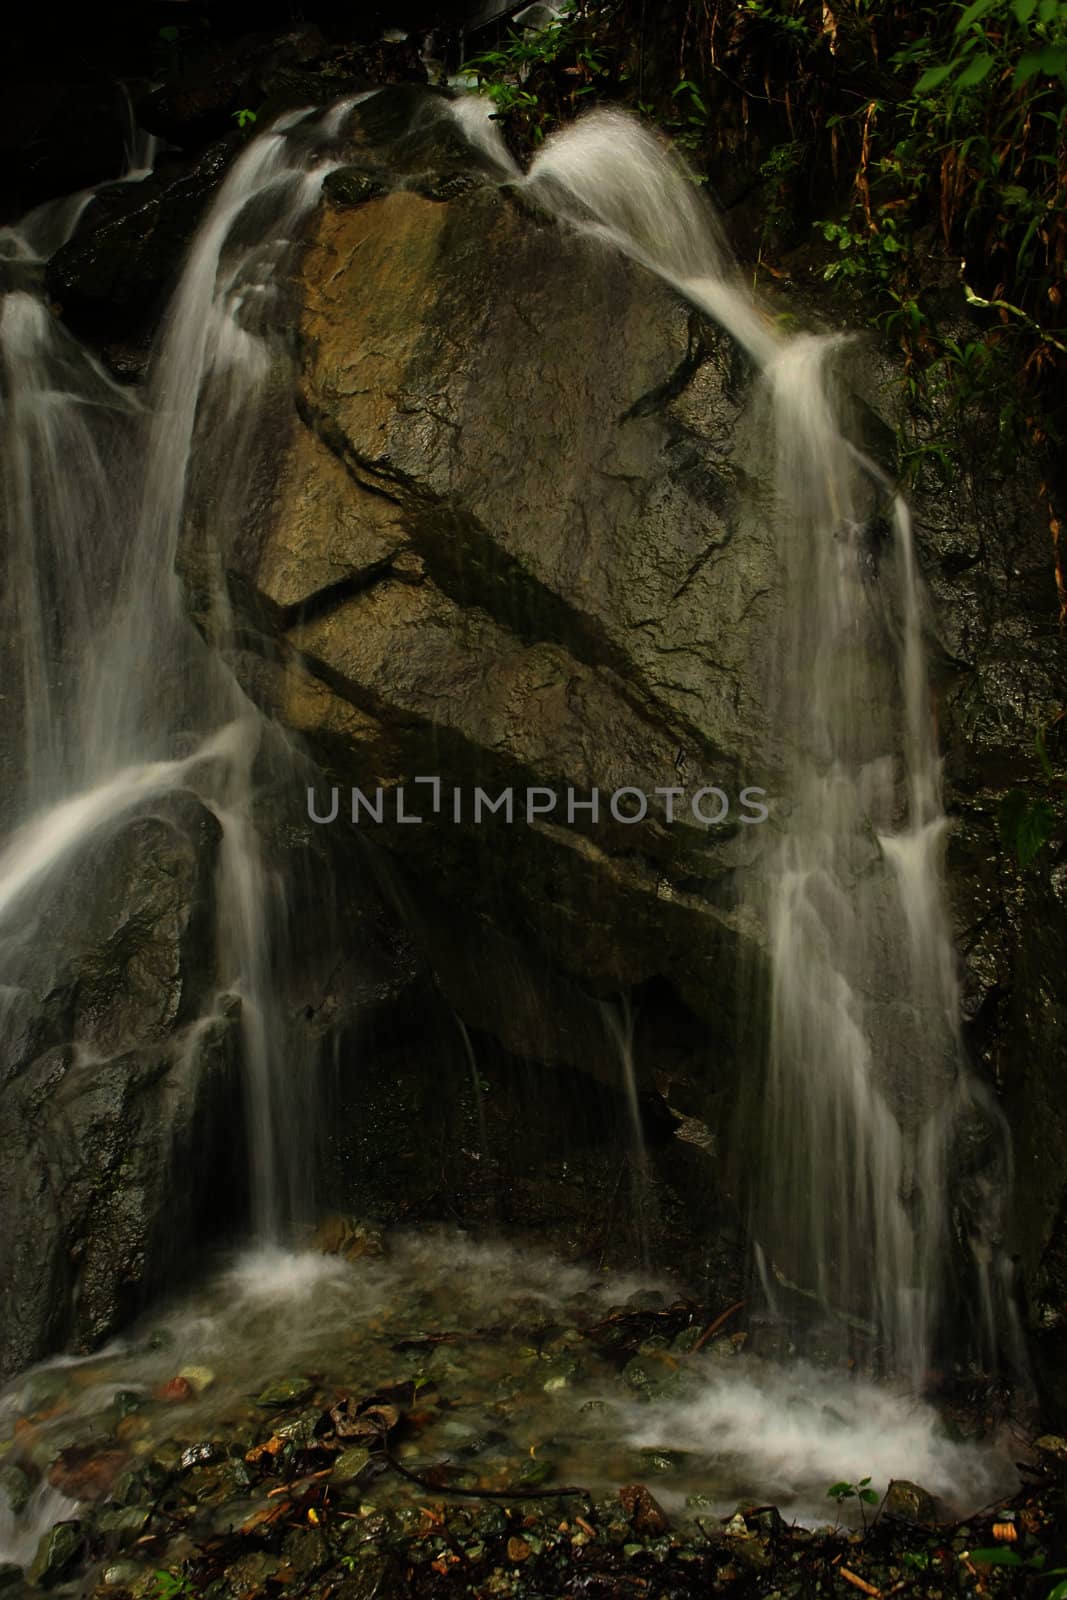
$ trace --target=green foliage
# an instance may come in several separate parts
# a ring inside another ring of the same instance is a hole
[[[916,85],[917,95],[944,88],[954,98],[982,83],[1011,57],[1013,61],[1012,86],[1019,89],[1038,77],[1059,77],[1067,89],[1067,0],[973,0],[955,21],[949,58],[926,67]],[[911,49],[917,53],[930,43],[925,38]]]
[[[471,58],[460,70],[477,78],[479,90],[492,100],[497,117],[507,119],[518,141],[536,145],[542,141],[551,128],[575,113],[584,97],[593,93],[606,70],[606,53],[591,40],[589,26],[572,4],[558,19],[539,31],[510,29],[502,45]]]
[[[155,1600],[185,1600],[193,1595],[192,1585],[189,1579],[175,1574],[164,1569],[160,1569],[153,1572]]]
[[[876,1491],[870,1488],[871,1477],[862,1478],[857,1485],[847,1481],[839,1481],[830,1486],[827,1491],[827,1497],[835,1499],[839,1504],[853,1498],[865,1505],[878,1505],[880,1497]]]
[[[1056,353],[1067,353],[1061,338],[1061,278],[1067,231],[1067,194],[1063,153],[1067,75],[1067,0],[977,0],[965,8],[919,6],[912,11],[911,38],[888,58],[901,87],[835,119],[831,131],[849,128],[857,156],[849,214],[833,223],[845,260],[827,267],[827,277],[848,276],[894,304],[876,308],[873,319],[921,376],[910,395],[918,424],[904,446],[913,450],[932,420],[940,423],[942,449],[949,454],[975,414],[993,415],[1005,454],[1027,437],[1040,444],[1048,430],[1028,400],[1056,372]],[[945,278],[930,262],[938,258],[955,273],[960,292],[984,326],[977,339],[963,343],[942,334],[928,303],[927,281]],[[971,273],[981,274],[981,292],[972,287]],[[873,9],[888,16],[896,9],[888,3]]]
[[[254,110],[247,108],[241,108],[232,113],[233,118],[235,119],[240,129],[244,130],[253,126],[257,120],[257,114]]]
[[[1058,1577],[1067,1572],[1065,1568],[1045,1569],[1046,1558],[1043,1552],[1035,1551],[1025,1557],[1011,1546],[995,1546],[973,1550],[967,1553],[967,1559],[972,1565],[990,1567],[1014,1568],[1042,1574],[1045,1578]],[[1046,1595],[1045,1600],[1067,1600],[1067,1582],[1061,1581]]]
[[[708,134],[710,113],[699,86],[689,78],[681,78],[673,90],[671,111],[664,119],[664,127],[678,147],[689,153],[700,151],[705,146]]]
[[[1041,776],[1029,790],[1014,788],[1004,796],[998,809],[998,826],[1003,843],[1015,856],[1020,866],[1028,867],[1051,838],[1063,820],[1063,801],[1067,775],[1057,771],[1049,757],[1047,747],[1047,728],[1041,728],[1035,737],[1035,750]]]

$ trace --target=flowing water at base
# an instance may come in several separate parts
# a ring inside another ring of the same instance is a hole
[[[894,1476],[915,1480],[963,1514],[1016,1486],[1010,1457],[991,1444],[954,1443],[932,1407],[838,1369],[782,1368],[745,1355],[744,1337],[726,1329],[697,1352],[691,1349],[703,1322],[666,1282],[600,1273],[531,1251],[477,1243],[456,1232],[377,1239],[356,1230],[345,1242],[369,1251],[359,1259],[266,1249],[221,1264],[213,1279],[93,1358],[42,1364],[0,1395],[0,1451],[34,1471],[83,1445],[109,1463],[110,1476],[154,1464],[174,1473],[215,1440],[220,1446],[218,1505],[205,1489],[206,1519],[233,1527],[263,1508],[277,1477],[255,1485],[234,1466],[258,1444],[308,1434],[342,1394],[356,1400],[403,1381],[417,1385],[410,1415],[393,1436],[392,1453],[409,1472],[450,1486],[502,1491],[578,1484],[596,1496],[641,1481],[678,1520],[729,1514],[740,1500],[776,1501],[787,1518],[819,1525],[836,1520],[826,1492],[833,1480],[870,1478],[880,1492]],[[43,1526],[56,1520],[56,1489],[44,1483],[19,1517],[0,1512],[0,1560],[26,1561]],[[427,1491],[388,1470],[365,1482],[358,1501],[384,1507],[426,1502]]]

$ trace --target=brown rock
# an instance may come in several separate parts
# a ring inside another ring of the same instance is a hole
[[[121,1451],[98,1451],[92,1446],[72,1446],[60,1453],[49,1469],[48,1480],[51,1485],[74,1500],[97,1500],[107,1494],[126,1462],[126,1453]]]
[[[635,1532],[643,1536],[659,1535],[669,1531],[670,1523],[667,1515],[645,1486],[635,1483],[619,1489],[619,1498]]]
[[[195,1397],[195,1389],[188,1379],[177,1376],[159,1386],[153,1391],[153,1398],[160,1400],[179,1403],[189,1401]]]

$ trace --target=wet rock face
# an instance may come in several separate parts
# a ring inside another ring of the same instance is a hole
[[[0,1132],[5,1148],[22,1152],[19,1161],[5,1162],[0,1180],[5,1226],[0,1244],[0,1272],[7,1287],[0,1328],[0,1371],[10,1372],[65,1342],[83,1348],[109,1335],[161,1281],[177,1241],[197,1238],[212,1207],[232,1205],[234,1129],[239,1111],[234,1015],[198,1024],[218,980],[211,959],[212,884],[219,825],[192,795],[177,795],[149,815],[135,816],[85,855],[68,879],[46,886],[6,944],[5,1045],[0,1083]]]
[[[213,192],[240,143],[239,135],[233,134],[208,148],[192,166],[163,162],[160,171],[137,182],[103,186],[92,199],[76,235],[48,262],[48,288],[68,324],[81,336],[137,336],[157,315]]]
[[[427,934],[433,963],[452,994],[472,985],[450,975],[471,948],[503,938],[529,971],[585,990],[566,1008],[573,1041],[560,1052],[552,1022],[539,1045],[521,1037],[508,985],[484,984],[473,1020],[520,1054],[584,1065],[588,995],[663,976],[722,1041],[736,1037],[735,969],[740,945],[732,874],[755,844],[742,825],[715,830],[651,820],[635,828],[607,814],[614,789],[720,785],[733,799],[745,784],[768,784],[769,755],[753,737],[761,691],[760,637],[769,628],[774,552],[746,512],[745,470],[733,454],[737,372],[731,351],[641,271],[527,211],[485,180],[427,96],[413,135],[394,144],[393,90],[371,102],[341,192],[327,195],[308,240],[298,289],[303,370],[272,487],[231,549],[226,578],[260,648],[238,665],[250,689],[286,724],[307,737],[329,781],[370,789],[436,773],[473,793],[547,784],[560,794],[558,812],[531,827],[499,818],[374,829],[405,871],[451,902],[459,939]],[[567,788],[583,799],[594,786],[603,792],[601,819],[565,815]],[[401,191],[375,195],[395,150]],[[462,156],[468,181],[453,183]]]

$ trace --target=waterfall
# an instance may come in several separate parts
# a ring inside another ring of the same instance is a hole
[[[999,1112],[966,1063],[942,860],[947,829],[924,649],[924,603],[907,508],[854,442],[835,374],[849,342],[840,335],[785,337],[744,288],[719,223],[687,172],[631,117],[599,110],[548,140],[524,175],[479,100],[437,98],[428,114],[453,118],[494,173],[567,227],[628,258],[724,328],[755,375],[747,426],[762,450],[785,599],[780,634],[766,639],[766,717],[783,749],[780,812],[744,888],[754,920],[766,930],[768,1043],[751,1073],[758,1110],[750,1214],[763,1277],[781,1304],[814,1304],[835,1349],[921,1384],[950,1318],[974,1323],[955,1348],[990,1355],[1008,1308],[996,1242],[1011,1159]],[[94,840],[153,798],[191,787],[220,824],[217,945],[222,993],[240,996],[254,1220],[260,1234],[275,1238],[299,1209],[306,1100],[289,1055],[283,999],[285,890],[256,827],[264,726],[224,662],[233,640],[221,567],[277,398],[292,391],[282,295],[287,258],[331,168],[340,164],[355,97],[323,111],[292,111],[250,142],[229,170],[189,250],[140,396],[123,389],[54,321],[34,272],[77,226],[90,192],[40,209],[0,238],[12,285],[0,305],[7,580],[25,605],[13,677],[25,706],[21,829],[0,859],[0,926],[14,941],[17,909]],[[629,1014],[604,1011],[619,1056],[642,1182],[645,1170]],[[176,568],[179,549],[201,560],[214,644],[207,645],[187,618]],[[130,145],[130,181],[155,152]]]
[[[766,450],[785,600],[780,636],[767,639],[766,716],[787,750],[778,786],[785,804],[758,868],[748,872],[747,897],[766,929],[770,1016],[766,1060],[753,1075],[759,1132],[753,1149],[752,1230],[780,1279],[821,1310],[820,1344],[921,1384],[950,1317],[955,1355],[993,1359],[997,1322],[1012,1315],[993,1257],[1011,1165],[1006,1129],[990,1095],[971,1074],[961,1040],[956,972],[942,862],[946,828],[923,638],[923,597],[906,506],[852,441],[833,378],[842,335],[783,337],[742,286],[717,219],[686,171],[649,132],[624,114],[598,110],[548,140],[523,178],[498,143],[495,166],[560,221],[634,260],[726,329],[757,373],[750,425]],[[982,1145],[985,1159],[962,1197],[959,1151],[965,1142]],[[465,103],[459,117],[485,150],[495,137]]]
[[[1,254],[21,269],[1,303],[4,515],[7,543],[5,596],[17,596],[21,616],[9,615],[6,648],[22,652],[15,677],[25,713],[18,828],[0,859],[0,925],[9,953],[31,936],[17,917],[30,895],[62,874],[100,836],[121,827],[137,809],[181,788],[192,789],[220,823],[216,943],[221,990],[239,996],[254,1228],[272,1238],[299,1212],[306,1163],[307,1089],[292,1058],[279,982],[284,962],[285,893],[256,829],[257,771],[264,758],[263,723],[215,651],[206,646],[185,613],[174,563],[183,527],[196,524],[213,559],[220,558],[278,374],[290,375],[279,292],[285,260],[343,147],[352,98],[323,113],[293,111],[251,142],[234,162],[192,243],[153,355],[143,396],[119,387],[51,316],[33,270],[73,233],[91,193],[41,208],[0,238]],[[155,147],[130,135],[127,179],[134,182],[151,163]],[[227,606],[221,583],[212,592],[216,640],[228,638]]]

